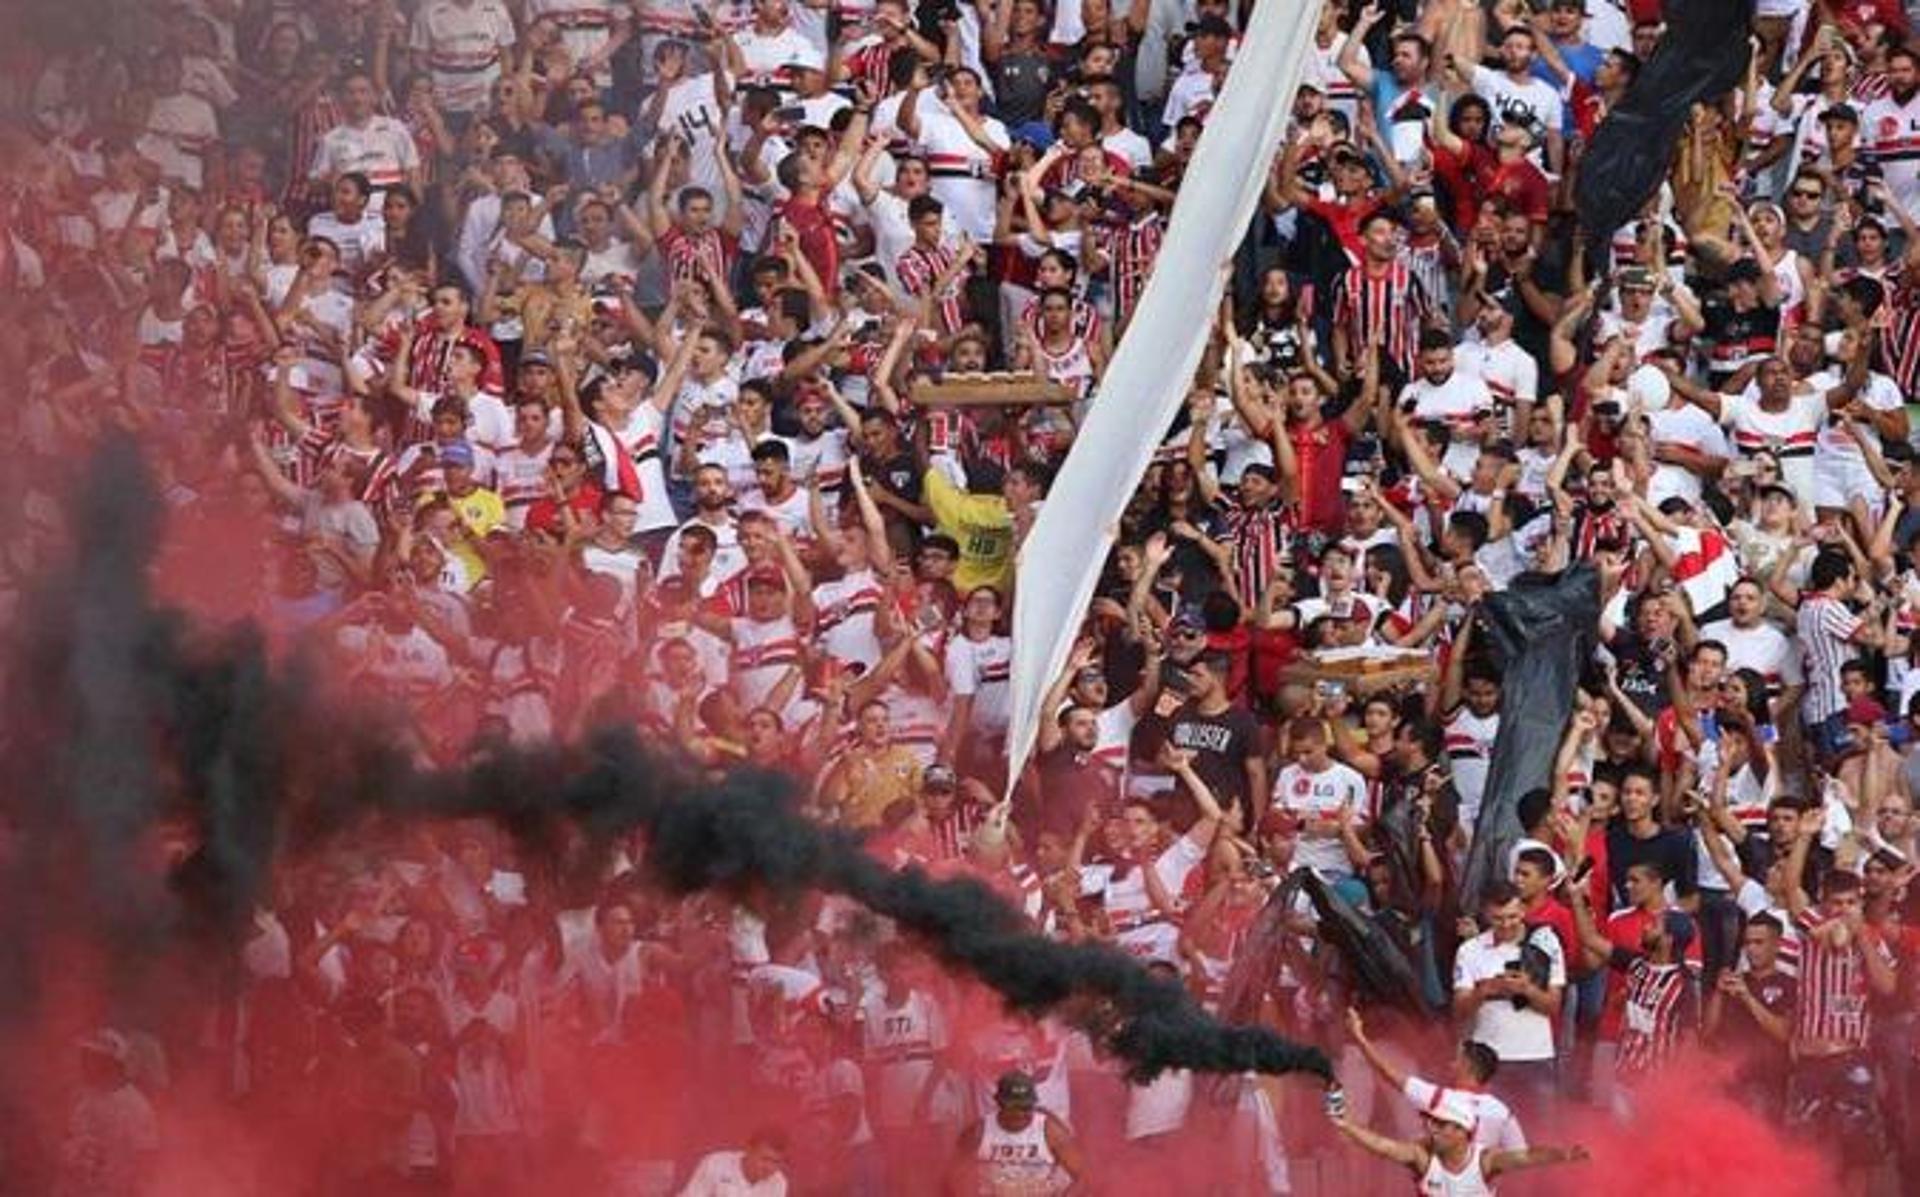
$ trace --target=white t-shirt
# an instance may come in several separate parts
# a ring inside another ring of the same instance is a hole
[[[997,183],[990,173],[992,159],[944,105],[923,95],[916,106],[920,129],[919,143],[926,152],[932,177],[928,189],[945,205],[957,225],[982,245],[991,241],[996,217]],[[996,118],[983,116],[978,119],[986,140],[1003,153],[1012,145],[1004,125]]]
[[[465,4],[450,0],[430,0],[415,13],[409,44],[416,56],[416,64],[423,60],[430,72],[436,102],[447,111],[464,114],[483,111],[487,107],[493,85],[500,77],[503,51],[515,44],[516,36],[512,17],[501,0],[473,0]]]
[[[1364,822],[1367,816],[1367,785],[1364,777],[1348,765],[1335,761],[1324,771],[1314,774],[1297,763],[1286,765],[1276,779],[1272,794],[1273,805],[1303,816],[1331,816],[1345,806],[1350,807],[1356,822]],[[1338,877],[1352,875],[1353,867],[1338,833],[1325,834],[1309,831],[1302,834],[1296,853],[1296,864],[1314,869],[1321,876]]]
[[[1721,425],[1731,433],[1732,442],[1743,456],[1751,456],[1764,450],[1773,452],[1780,462],[1782,483],[1794,492],[1803,507],[1811,505],[1813,492],[1812,453],[1828,412],[1824,391],[1795,392],[1784,410],[1775,413],[1762,409],[1758,385],[1751,382],[1739,395],[1721,395]]]
[[[420,166],[418,148],[412,134],[402,122],[393,117],[374,114],[361,126],[343,123],[328,130],[320,140],[309,168],[310,178],[328,180],[345,173],[363,173],[377,190],[404,183],[408,174]]]
[[[307,235],[328,239],[339,249],[340,269],[349,275],[358,274],[385,251],[386,226],[383,218],[368,207],[357,222],[350,225],[343,222],[331,210],[318,212],[308,219]]]
[[[1467,1036],[1492,1048],[1502,1062],[1546,1060],[1554,1056],[1553,1025],[1547,1015],[1531,1007],[1517,1008],[1513,999],[1499,996],[1480,1003]],[[1490,930],[1462,944],[1456,954],[1453,987],[1456,994],[1471,991],[1479,981],[1499,977],[1507,971],[1507,965],[1520,960],[1522,941],[1497,945]],[[1564,987],[1567,979],[1564,958],[1557,935],[1550,932],[1532,936],[1533,944],[1548,955],[1550,961],[1548,987]]]
[[[972,696],[970,729],[988,733],[1004,731],[1010,719],[1010,695],[1011,643],[1009,637],[994,635],[975,641],[964,635],[955,635],[948,642],[945,657],[945,673],[954,697]]]
[[[1474,91],[1486,99],[1493,110],[1492,130],[1496,132],[1509,123],[1524,128],[1535,138],[1536,148],[1532,156],[1538,160],[1546,133],[1562,129],[1563,105],[1559,92],[1551,85],[1532,75],[1516,83],[1506,73],[1479,66],[1474,69],[1471,78]]]
[[[1800,687],[1804,681],[1800,651],[1795,643],[1776,626],[1763,620],[1750,628],[1740,629],[1729,620],[1721,620],[1700,628],[1699,639],[1717,641],[1727,649],[1727,672],[1750,667],[1766,680],[1770,691],[1777,692],[1781,686]]]
[[[1513,340],[1509,339],[1490,346],[1476,339],[1463,342],[1456,351],[1456,365],[1484,382],[1499,411],[1503,432],[1509,436],[1524,435],[1525,430],[1512,427],[1511,406],[1517,402],[1534,402],[1538,397],[1538,365],[1535,359]]]
[[[1495,409],[1492,393],[1484,381],[1472,372],[1456,367],[1443,382],[1435,384],[1423,377],[1415,378],[1402,389],[1399,409],[1420,421],[1439,421],[1448,425],[1452,438],[1441,464],[1449,474],[1463,481],[1469,479],[1480,450],[1477,420]]]
[[[1731,456],[1731,447],[1718,424],[1703,410],[1690,403],[1677,407],[1669,407],[1647,413],[1651,441],[1655,447],[1666,445],[1692,449],[1711,457],[1725,459]],[[1678,496],[1697,503],[1702,495],[1702,480],[1699,474],[1683,465],[1657,461],[1649,485],[1647,501],[1655,506],[1669,497]]]
[[[748,1182],[742,1169],[743,1151],[722,1151],[709,1154],[700,1161],[687,1183],[679,1192],[679,1197],[785,1197],[787,1184],[784,1174],[777,1172],[756,1183]]]

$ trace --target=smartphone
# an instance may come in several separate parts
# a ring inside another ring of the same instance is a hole
[[[772,115],[777,122],[789,125],[796,125],[802,123],[805,119],[807,114],[804,107],[797,105],[787,105],[775,109]]]
[[[1570,878],[1570,884],[1577,886],[1585,884],[1593,869],[1593,858],[1587,856],[1574,871]]]

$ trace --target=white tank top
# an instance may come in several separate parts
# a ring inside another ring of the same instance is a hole
[[[1046,1136],[1046,1117],[1038,1112],[1031,1122],[1019,1132],[1005,1130],[995,1116],[985,1121],[978,1154],[981,1197],[1039,1197],[1059,1192],[1064,1187],[1054,1154]]]
[[[1477,1145],[1470,1148],[1465,1166],[1458,1172],[1448,1171],[1437,1152],[1432,1155],[1426,1171],[1420,1178],[1417,1191],[1423,1197],[1491,1197],[1496,1192],[1482,1171],[1483,1149]]]

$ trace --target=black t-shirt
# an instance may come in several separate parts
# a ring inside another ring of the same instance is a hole
[[[1655,646],[1632,629],[1623,628],[1617,632],[1607,646],[1609,653],[1615,658],[1618,687],[1649,719],[1656,719],[1671,703],[1663,658],[1655,650]],[[1668,647],[1669,656],[1676,650]]]
[[[1005,52],[992,69],[996,111],[1003,123],[1010,128],[1029,122],[1045,119],[1045,102],[1055,77],[1054,65],[1044,53]]]
[[[1174,747],[1194,752],[1193,767],[1224,810],[1236,804],[1241,807],[1244,827],[1252,827],[1253,803],[1247,787],[1246,761],[1260,751],[1260,726],[1252,713],[1234,704],[1214,716],[1201,713],[1191,701],[1175,711],[1169,721],[1168,740]]]
[[[1697,884],[1697,858],[1690,833],[1677,829],[1664,829],[1647,839],[1636,838],[1619,825],[1607,832],[1609,886],[1613,909],[1618,910],[1630,905],[1625,888],[1626,872],[1631,865],[1649,863],[1659,864],[1678,895],[1685,896],[1694,892]]]
[[[1716,383],[1734,373],[1750,358],[1772,354],[1778,347],[1780,313],[1778,308],[1761,302],[1747,311],[1738,311],[1725,299],[1709,300],[1701,310],[1705,326],[1702,337],[1709,350],[1709,375]]]

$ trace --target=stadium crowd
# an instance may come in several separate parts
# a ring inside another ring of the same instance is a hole
[[[260,1126],[319,1119],[316,1149],[255,1160],[263,1193],[499,1192],[540,1174],[606,1193],[1046,1192],[1216,1183],[1226,1192],[1368,1191],[1367,1151],[1418,1175],[1424,1193],[1482,1193],[1496,1174],[1574,1154],[1529,1145],[1575,1108],[1634,1118],[1636,1095],[1704,1046],[1733,1097],[1795,1140],[1829,1150],[1850,1194],[1919,1185],[1920,823],[1920,484],[1906,402],[1920,382],[1920,55],[1895,0],[1759,0],[1745,84],[1692,114],[1657,198],[1608,240],[1576,225],[1570,199],[1588,140],[1661,38],[1659,0],[1329,1],[1256,217],[1233,263],[1157,261],[1171,210],[1250,7],[1225,0],[163,0],[93,0],[35,20],[0,51],[0,362],[15,388],[5,410],[6,617],[67,540],[57,495],[103,430],[133,432],[159,480],[173,541],[220,539],[222,569],[186,579],[324,655],[347,701],[391,708],[413,752],[437,766],[623,723],[704,768],[783,772],[815,818],[862,832],[888,862],[986,878],[1051,937],[1112,942],[1214,1003],[1268,895],[1308,870],[1407,958],[1417,1009],[1370,1007],[1303,898],[1262,1009],[1276,1029],[1339,1054],[1347,1107],[1263,1079],[1126,1081],[1068,1023],[1009,1017],[843,903],[668,901],[636,881],[637,843],[595,894],[556,893],[487,825],[371,831],[280,872],[243,953],[244,998],[217,1035],[164,1045],[131,1024],[86,1038],[64,1134],[9,1156],[60,1194],[137,1193],[166,1143],[179,1078],[200,1071]],[[1206,358],[1128,513],[1029,763],[1006,776],[1014,561],[1155,267],[1230,272]],[[1502,725],[1502,672],[1479,616],[1488,596],[1584,564],[1598,573],[1603,605],[1555,767],[1529,786],[1507,875],[1464,893],[1464,863]],[[942,379],[1015,371],[1058,385],[1026,405],[950,401]],[[763,1110],[767,1129],[714,1141],[706,1107]],[[1343,658],[1394,662],[1394,686],[1320,667]],[[1419,1060],[1430,1027],[1458,1050]]]

